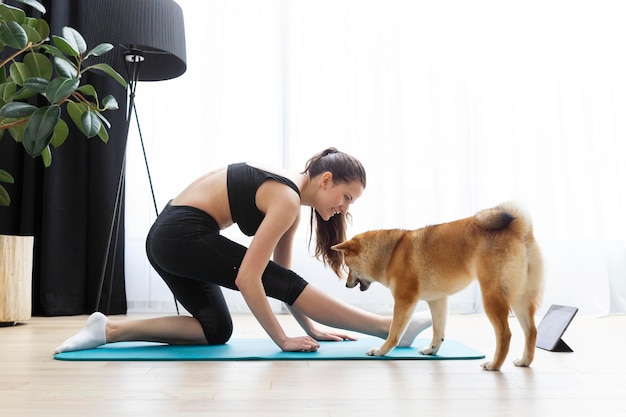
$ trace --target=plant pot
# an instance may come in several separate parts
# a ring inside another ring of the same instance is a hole
[[[32,293],[32,273],[34,236],[26,236],[0,235],[0,288],[0,323],[14,323],[31,319]]]

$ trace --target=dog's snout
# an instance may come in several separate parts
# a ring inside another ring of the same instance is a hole
[[[357,285],[359,281],[351,275],[350,275],[347,280],[346,283],[346,287],[349,288],[353,288]]]
[[[370,282],[359,280],[358,279],[360,286],[360,291],[365,291],[369,288],[370,284]]]

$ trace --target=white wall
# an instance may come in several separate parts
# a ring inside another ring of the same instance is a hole
[[[188,69],[183,76],[171,81],[139,84],[137,105],[160,208],[193,178],[214,167],[237,161],[254,160],[300,170],[312,154],[330,145],[357,155],[368,169],[368,184],[365,194],[353,208],[354,223],[348,235],[372,228],[395,227],[412,228],[456,219],[511,198],[524,202],[534,217],[536,234],[546,257],[546,290],[543,309],[554,303],[579,306],[582,314],[626,313],[626,61],[624,51],[626,3],[615,0],[554,0],[517,2],[481,0],[469,2],[389,0],[335,1],[228,0],[204,2],[180,0],[186,20]],[[171,297],[146,262],[143,243],[154,214],[136,133],[130,132],[127,185],[127,284],[130,309],[172,309]],[[328,291],[368,309],[389,308],[388,292],[374,287],[369,292],[349,291],[315,261],[305,247],[307,224],[302,224],[294,264],[296,271]],[[471,287],[455,299],[451,309],[463,312],[481,311],[477,288]],[[246,309],[238,294],[227,295],[234,310]]]

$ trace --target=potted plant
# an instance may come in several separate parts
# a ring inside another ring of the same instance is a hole
[[[23,9],[0,3],[0,49],[3,58],[0,62],[0,141],[9,136],[34,158],[39,157],[46,168],[52,164],[52,149],[61,146],[69,135],[70,127],[61,117],[65,110],[76,127],[87,138],[97,137],[107,143],[110,124],[103,115],[104,111],[118,109],[118,104],[112,94],[101,99],[93,86],[83,82],[83,76],[86,72],[99,71],[111,77],[126,88],[126,80],[106,63],[88,65],[89,58],[102,55],[113,49],[113,45],[104,43],[89,49],[80,33],[71,27],[63,27],[61,35],[51,35],[49,26],[44,19],[27,16]],[[0,235],[0,255],[3,265],[0,269],[0,303],[5,309],[23,310],[15,307],[15,297],[23,299],[30,318],[30,291],[32,268],[32,237]],[[3,184],[14,182],[12,175],[0,167],[0,205],[8,206],[11,202],[9,194]],[[14,318],[11,311],[0,310],[0,322],[24,320],[22,312]],[[46,10],[42,4],[35,0],[17,0],[45,14]]]

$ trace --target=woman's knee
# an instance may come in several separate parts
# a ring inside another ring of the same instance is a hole
[[[212,334],[210,338],[208,336],[207,339],[208,343],[212,345],[219,345],[226,344],[230,339],[232,335],[233,329],[232,322],[228,325],[223,325]]]
[[[195,313],[194,316],[199,322],[202,328],[208,344],[213,345],[225,344],[231,337],[233,332],[233,325],[232,320],[229,314],[217,314],[214,310],[206,308]]]

